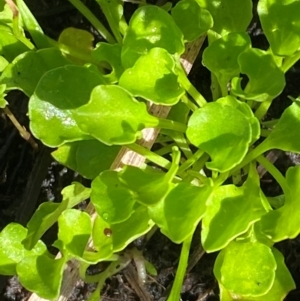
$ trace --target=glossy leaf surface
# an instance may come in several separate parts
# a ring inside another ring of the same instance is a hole
[[[141,130],[146,127],[152,127],[158,125],[158,119],[155,117],[148,114],[145,104],[137,101],[131,94],[124,89],[118,86],[109,86],[101,85],[93,89],[89,103],[76,109],[74,116],[77,123],[81,131],[87,135],[91,136],[108,145],[117,144],[119,145],[132,143],[141,137]]]
[[[146,54],[151,49],[157,47],[164,48],[171,54],[181,55],[184,51],[183,35],[170,15],[163,9],[157,6],[149,5],[145,6],[142,6],[135,11],[130,20],[128,30],[124,38],[122,52],[122,62],[125,69],[132,67],[140,56]]]
[[[173,105],[177,103],[185,92],[183,88],[179,85],[175,71],[175,62],[172,56],[163,48],[152,48],[147,54],[140,56],[133,67],[126,70],[122,75],[119,82],[119,85],[125,88],[135,96],[139,96],[158,104],[167,105]]]
[[[51,153],[54,158],[60,163],[77,172],[84,177],[89,179],[93,179],[97,176],[103,171],[109,169],[120,150],[121,146],[108,146],[102,143],[97,140],[83,140],[64,144],[58,148],[58,149]]]
[[[231,242],[227,247],[220,252],[216,260],[214,268],[214,273],[219,282],[230,292],[236,296],[253,297],[264,295],[270,291],[275,279],[275,271],[277,267],[276,261],[271,249],[266,245],[256,242]],[[243,267],[238,270],[237,267]]]
[[[17,266],[17,271],[21,284],[27,289],[38,294],[40,297],[52,300],[57,299],[59,295],[62,280],[63,270],[65,262],[65,258],[56,259],[52,259],[47,256],[41,255],[43,256],[33,256],[25,257]]]
[[[91,137],[81,131],[74,118],[74,113],[75,109],[89,102],[91,90],[96,86],[104,83],[101,74],[87,68],[73,65],[70,65],[49,71],[43,76],[39,82],[33,95],[30,99],[29,108],[30,128],[33,134],[46,145],[52,147],[60,146],[64,143],[84,139],[91,139]]]
[[[261,218],[266,212],[263,205],[260,187],[259,178],[253,166],[251,167],[247,180],[241,188],[234,185],[223,185],[215,189],[212,197],[207,203],[207,208],[206,213],[203,219],[201,236],[203,247],[207,252],[211,252],[219,250],[225,247],[228,243],[241,234],[246,232],[253,223]]]
[[[188,123],[187,136],[191,143],[208,153],[213,161],[206,163],[207,168],[221,172],[224,172],[229,170],[239,163],[244,157],[248,149],[249,144],[252,138],[252,133],[251,126],[245,115],[240,111],[233,107],[216,102],[212,103],[209,103],[194,112],[190,118]]]
[[[258,8],[257,8],[259,16],[262,26],[264,32],[270,44],[272,50],[274,54],[284,56],[289,56],[295,53],[299,49],[300,45],[300,22],[299,18],[300,8],[300,3],[297,1],[289,0],[285,1],[267,0],[260,0],[258,3]]]
[[[270,98],[274,98],[279,95],[282,91],[285,85],[285,77],[283,71],[281,71],[274,61],[273,56],[265,51],[258,49],[251,48],[243,52],[239,55],[238,60],[240,67],[241,72],[247,75],[249,79],[247,86],[244,91],[241,87],[241,83],[242,79],[237,77],[232,80],[232,93],[237,96],[248,99],[259,101],[264,101]]]
[[[6,84],[8,90],[18,89],[24,92],[28,96],[32,95],[39,81],[44,74],[49,70],[64,66],[70,63],[62,54],[58,49],[53,48],[41,49],[43,50],[25,52],[16,57],[13,61],[4,71],[1,75],[0,79],[0,83]]]
[[[152,219],[160,228],[162,233],[176,243],[181,243],[194,232],[196,227],[206,211],[206,203],[209,198],[212,191],[212,187],[197,187],[183,182],[178,184],[169,192],[167,196],[154,206],[149,206],[148,208],[149,214]]]
[[[276,242],[289,238],[295,238],[300,232],[299,220],[298,219],[300,212],[299,204],[300,188],[299,184],[300,178],[300,167],[298,166],[289,168],[286,175],[286,179],[289,190],[289,195],[285,195],[285,204],[278,209],[269,212],[264,216],[262,217],[261,224],[263,233]]]
[[[210,13],[206,9],[202,9],[199,5],[196,0],[180,0],[176,5],[171,12],[172,16],[176,23],[179,28],[180,28],[184,35],[185,41],[189,42],[194,40],[198,38],[205,33],[213,26],[213,19]],[[187,22],[187,20],[194,20],[191,22]]]
[[[14,223],[10,223],[1,231],[0,236],[0,273],[3,275],[16,275],[16,264],[25,258],[35,255],[40,255],[46,252],[46,247],[43,242],[38,242],[36,246],[30,251],[25,249],[21,242],[26,237],[27,233],[27,229],[19,224]]]
[[[238,56],[244,51],[250,47],[251,43],[250,36],[246,33],[238,33],[234,32],[223,36],[213,42],[204,50],[203,55],[203,64],[212,72],[216,75],[220,84],[227,86],[228,81],[234,77],[239,75],[240,71],[240,67],[238,63]]]
[[[5,98],[5,97],[7,94],[5,93],[6,89],[6,85],[4,84],[0,84],[0,108],[5,108],[8,103]]]
[[[200,6],[208,10],[211,14],[213,18],[214,22],[213,30],[222,35],[223,35],[229,32],[238,32],[245,31],[249,24],[252,18],[252,0],[246,0],[242,1],[238,0],[218,0],[214,1],[208,0],[197,0]]]

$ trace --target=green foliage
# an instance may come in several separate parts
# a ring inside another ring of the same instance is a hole
[[[51,153],[56,160],[92,181],[91,189],[76,182],[62,190],[62,202],[41,204],[28,223],[26,228],[14,223],[5,227],[0,234],[0,273],[6,275],[18,275],[22,284],[28,289],[47,299],[58,299],[65,263],[74,258],[80,262],[82,271],[92,264],[104,261],[114,261],[109,267],[91,279],[100,284],[92,297],[96,300],[106,278],[125,266],[129,259],[121,252],[133,241],[156,227],[173,242],[183,244],[174,285],[168,301],[177,301],[186,269],[191,241],[197,226],[201,229],[201,242],[206,252],[220,251],[215,263],[214,272],[219,284],[221,301],[241,300],[258,301],[280,301],[296,286],[284,262],[283,255],[272,246],[276,242],[296,237],[300,232],[298,223],[300,170],[298,166],[289,168],[285,176],[262,154],[274,149],[300,153],[300,107],[298,98],[283,112],[279,120],[262,123],[274,98],[281,94],[285,86],[285,72],[295,64],[300,57],[298,16],[300,12],[298,1],[258,0],[258,14],[270,46],[268,50],[253,48],[246,29],[252,19],[252,1],[248,0],[180,0],[172,10],[169,4],[163,7],[143,4],[135,11],[127,24],[123,14],[123,1],[117,0],[110,1],[96,0],[110,25],[110,32],[79,0],[70,0],[109,43],[101,42],[93,46],[93,36],[89,32],[73,28],[65,29],[57,42],[47,37],[23,1],[17,0],[20,17],[14,16],[4,0],[0,0],[0,108],[6,107],[6,92],[18,89],[30,97],[29,106],[30,129],[33,135],[47,146],[58,148]],[[179,60],[184,51],[184,42],[193,40],[208,34],[208,45],[204,50],[202,60],[211,73],[213,101],[208,102],[189,81]],[[117,170],[109,170],[123,145],[145,157],[146,161],[141,168],[126,165]],[[283,193],[272,198],[264,195],[256,168],[257,162],[269,172],[282,188]],[[57,240],[53,244],[62,254],[61,259],[54,259],[41,241],[43,234],[56,222],[59,228]],[[149,150],[136,143],[145,128],[157,128],[161,130],[155,150]],[[168,119],[156,118],[148,109],[149,102],[172,107]],[[96,211],[94,219],[73,207],[90,197]],[[23,34],[26,29],[34,43]],[[82,272],[82,277],[87,280],[92,280]],[[93,249],[85,249],[90,242]]]

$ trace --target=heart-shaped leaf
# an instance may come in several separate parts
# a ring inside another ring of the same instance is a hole
[[[262,26],[264,34],[265,34],[270,44],[273,53],[277,55],[284,56],[291,56],[299,49],[300,45],[300,19],[299,21],[300,3],[297,1],[289,0],[285,1],[267,0],[259,0],[257,9]]]
[[[224,248],[228,243],[241,234],[246,232],[253,223],[261,218],[266,212],[266,211],[263,205],[260,187],[259,178],[253,166],[251,165],[247,180],[242,187],[237,187],[234,185],[224,185],[215,189],[212,197],[207,203],[207,208],[206,213],[203,219],[201,237],[204,249],[208,252],[213,252]]]
[[[89,68],[72,65],[69,66],[61,67],[47,72],[40,80],[33,95],[30,99],[29,106],[29,110],[30,126],[32,133],[46,145],[52,147],[60,146],[64,143],[84,139],[91,139],[91,137],[81,131],[76,122],[73,115],[75,109],[89,102],[91,90],[96,86],[104,83],[103,79],[100,73],[95,72]]]
[[[27,233],[27,229],[19,224],[14,223],[10,223],[1,231],[0,236],[0,273],[3,275],[16,275],[16,266],[18,262],[25,258],[35,255],[39,255],[44,254],[47,250],[46,246],[40,240],[32,250],[26,250],[21,242],[26,237]]]
[[[239,55],[238,60],[241,72],[247,75],[249,79],[249,81],[245,90],[241,89],[241,78],[236,77],[232,79],[232,88],[231,92],[235,95],[247,99],[259,101],[264,101],[270,98],[274,98],[281,93],[285,86],[285,77],[283,72],[276,64],[272,55],[263,50],[251,48],[246,50]]]
[[[244,300],[248,300],[247,297],[259,297],[268,293],[274,284],[277,265],[273,254],[271,248],[263,244],[256,242],[231,242],[227,247],[220,252],[215,262],[214,273],[220,284],[233,295],[246,297]],[[238,270],[237,267],[243,267]]]
[[[207,32],[207,30],[213,26],[213,19],[210,13],[206,9],[202,9],[199,5],[196,0],[180,0],[172,10],[171,13],[178,27],[180,28],[184,35],[185,40],[189,42],[196,39],[202,35]],[[194,21],[190,22],[187,22],[189,19]]]
[[[171,16],[163,9],[157,6],[148,5],[146,6],[142,6],[135,11],[130,20],[128,29],[123,41],[122,54],[121,56],[123,65],[126,69],[132,67],[140,56],[146,54],[151,49],[157,47],[164,48],[171,54],[181,55],[184,51],[183,35]],[[157,62],[153,62],[154,65]]]
[[[216,102],[212,103],[209,103],[194,112],[190,118],[188,124],[188,128],[186,132],[187,136],[191,143],[208,153],[213,161],[206,163],[207,168],[221,172],[226,172],[241,162],[247,152],[250,143],[252,138],[252,134],[251,125],[245,115],[239,110],[233,107]]]
[[[140,56],[133,67],[126,70],[122,75],[119,82],[119,85],[125,88],[135,96],[140,96],[155,103],[165,105],[173,105],[177,103],[185,92],[183,88],[179,85],[175,71],[175,62],[172,56],[163,48],[152,48],[147,54]]]
[[[141,130],[146,127],[158,126],[158,119],[155,117],[148,114],[145,104],[137,101],[131,94],[124,89],[118,86],[103,86],[97,86],[92,92],[89,103],[80,107],[74,111],[74,117],[81,131],[91,136],[108,145],[119,144],[119,145],[132,143],[141,137]]]

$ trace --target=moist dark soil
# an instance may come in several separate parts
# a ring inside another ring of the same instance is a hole
[[[25,225],[39,204],[45,201],[59,202],[61,198],[60,190],[75,180],[89,186],[89,182],[70,170],[60,165],[51,158],[51,150],[39,144],[39,150],[35,151],[19,134],[5,114],[1,112],[0,119],[0,231],[10,222],[17,222]],[[131,265],[121,273],[108,279],[102,293],[102,300],[113,300],[117,301],[134,300],[144,300],[143,293],[147,294],[150,300],[163,301],[167,297],[174,279],[181,247],[172,243],[158,231],[145,244],[140,240],[128,247],[142,248],[145,258],[157,268],[157,276],[149,276],[140,293],[134,287],[135,268]],[[201,250],[199,229],[194,236],[191,252],[191,261],[195,263],[187,273],[182,289],[181,301],[219,301],[217,283],[213,274],[213,266],[217,253],[205,254],[198,260]],[[60,0],[26,0],[27,4],[48,36],[57,39],[62,30],[70,26],[87,30],[93,33],[95,37],[95,43],[103,39],[69,2]],[[297,289],[291,292],[285,300],[290,301],[300,300],[300,236],[292,240],[283,241],[275,246],[285,255],[286,263],[297,285]],[[286,75],[287,84],[282,94],[274,100],[266,118],[270,120],[275,118],[279,118],[285,108],[291,104],[288,96],[297,97],[300,93],[300,65],[298,62]],[[0,301],[26,301],[30,295],[19,283],[16,277],[6,277],[0,276]],[[207,100],[211,100],[210,87],[210,74],[201,64],[201,51],[189,76],[192,82]],[[8,94],[9,107],[21,124],[28,128],[27,108],[28,100],[22,93],[14,91]],[[264,36],[256,14],[248,30],[254,46],[263,49],[268,49],[268,43]],[[96,286],[79,281],[68,300],[73,301],[86,300]],[[281,152],[275,164],[284,175],[288,167],[299,164],[300,160],[298,155]],[[261,180],[263,192],[268,196],[276,196],[282,192],[280,187],[267,172]],[[94,0],[85,0],[85,4],[105,23],[102,13]],[[45,242],[50,245],[56,238],[56,229],[47,232],[44,237]],[[136,6],[130,3],[125,3],[126,17],[129,19]],[[258,1],[254,0],[254,13]],[[95,270],[99,270],[102,266],[94,266]]]

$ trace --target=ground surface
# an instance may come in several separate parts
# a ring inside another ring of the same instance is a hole
[[[21,138],[8,119],[2,114],[0,118],[0,229],[10,222],[16,221],[25,225],[37,206],[45,200],[60,201],[60,192],[63,187],[69,184],[74,180],[85,181],[72,172],[54,162],[51,158],[49,150],[40,145],[40,151],[36,152],[32,150],[31,146]],[[144,255],[156,268],[159,274],[155,277],[149,277],[144,287],[145,291],[155,300],[164,301],[173,281],[180,250],[180,246],[175,245],[158,232],[143,246]],[[69,26],[86,29],[95,32],[72,6],[67,1],[57,0],[38,1],[34,0],[28,0],[27,2],[46,33],[53,38],[57,38],[61,30]],[[216,254],[205,254],[187,274],[182,291],[182,301],[218,301],[218,289],[212,271]],[[292,274],[297,285],[297,289],[289,294],[286,301],[293,301],[300,300],[300,237],[293,240],[284,241],[276,246],[285,256],[287,265]],[[108,280],[104,289],[103,300],[141,300],[129,280],[130,269]],[[268,119],[277,118],[290,103],[286,95],[297,97],[300,93],[300,63],[287,73],[287,85],[283,94],[275,100],[268,114]],[[28,297],[28,293],[19,284],[16,278],[0,277],[0,301],[25,301]],[[209,89],[210,81],[208,71],[201,65],[201,53],[196,61],[190,75],[190,79],[206,98],[210,98]],[[28,99],[21,93],[15,92],[9,94],[10,109],[21,123],[27,127],[28,121],[26,116]],[[254,46],[267,49],[267,43],[261,31],[257,18],[255,18],[249,29]],[[298,163],[298,157],[282,152],[276,162],[276,166],[284,173],[288,167]],[[94,287],[78,281],[78,284],[69,300],[85,300]],[[266,196],[279,195],[280,188],[267,173],[262,180],[262,185]],[[199,252],[199,233],[197,232],[193,240],[192,252],[196,257]],[[101,19],[101,13],[92,0],[86,2]],[[55,238],[55,231],[46,234],[45,240],[51,243]],[[127,8],[129,12],[133,11],[135,5],[127,4]],[[102,37],[96,36],[96,41],[100,41]]]

